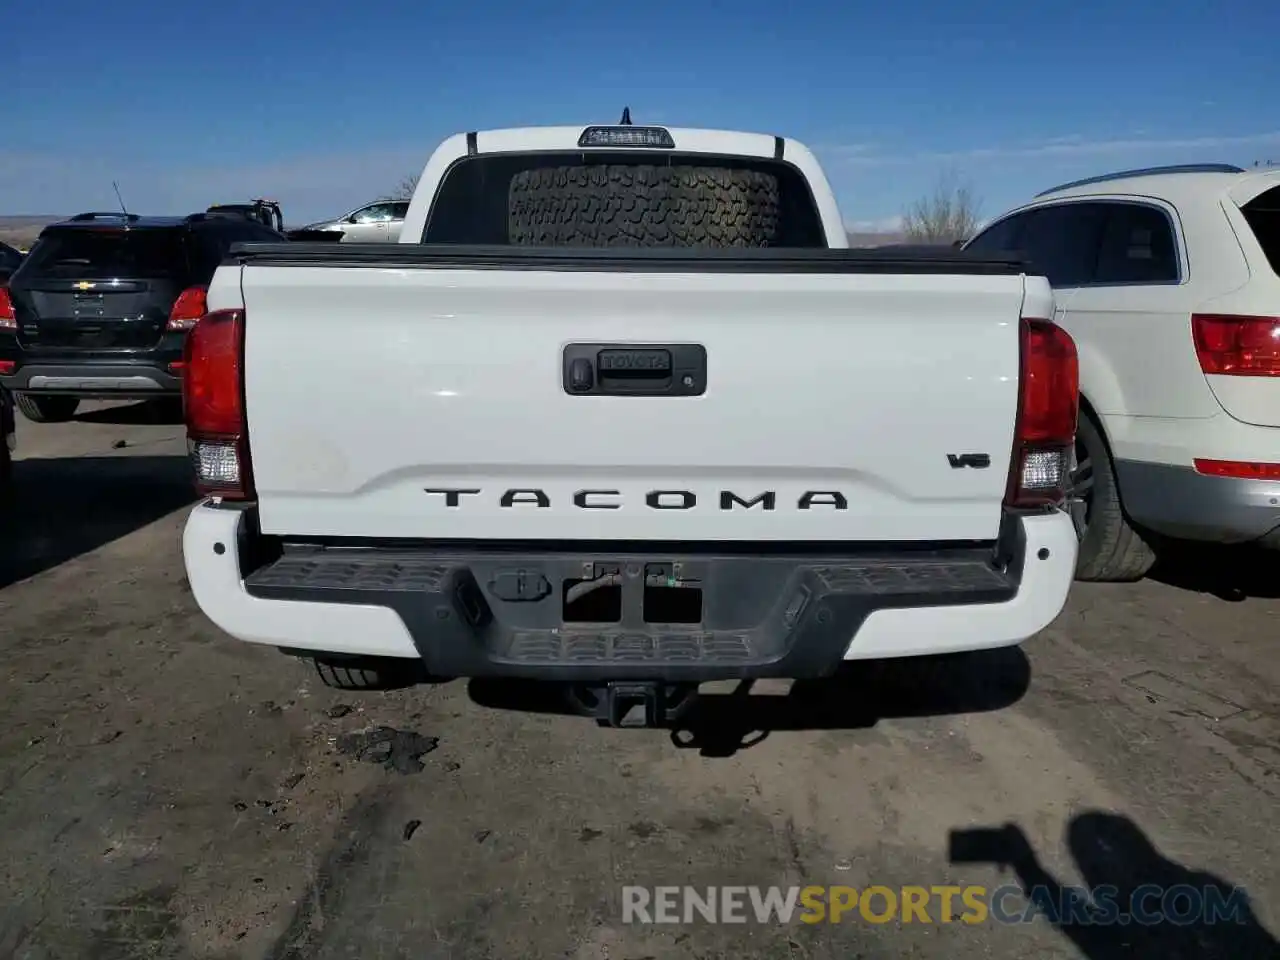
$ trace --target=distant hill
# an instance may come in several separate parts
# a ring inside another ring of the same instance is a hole
[[[54,215],[30,216],[0,216],[0,241],[19,248],[24,249],[34,242],[40,231],[46,225],[64,218],[62,216]]]

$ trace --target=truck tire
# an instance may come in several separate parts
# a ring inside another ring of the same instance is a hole
[[[16,406],[29,421],[40,423],[66,422],[74,417],[80,401],[77,397],[57,396],[34,396],[18,392],[15,398]]]
[[[1081,503],[1071,504],[1079,542],[1076,580],[1096,582],[1129,582],[1141,579],[1155,563],[1156,555],[1151,546],[1129,522],[1124,512],[1110,453],[1099,429],[1090,416],[1082,413],[1079,420],[1076,448],[1077,471],[1072,481],[1089,484],[1080,494]]]
[[[778,243],[780,192],[776,176],[749,170],[691,166],[630,165],[556,166],[523,171],[513,176],[509,191],[508,222],[509,242],[516,245],[598,247],[766,247]]]
[[[374,691],[396,689],[411,685],[425,678],[425,673],[417,661],[394,658],[368,657],[317,657],[313,661],[320,679],[326,686],[336,689],[350,691]]]

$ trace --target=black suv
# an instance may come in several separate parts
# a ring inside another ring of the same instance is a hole
[[[10,276],[22,262],[23,256],[19,251],[5,243],[0,242],[0,285],[4,285]]]
[[[204,312],[206,285],[234,242],[284,242],[284,235],[250,219],[203,214],[177,218],[156,218],[116,213],[87,213],[45,228],[0,295],[0,385],[14,392],[17,406],[28,418],[40,422],[69,420],[82,399],[132,399],[179,398],[181,391],[181,361],[186,332]]]

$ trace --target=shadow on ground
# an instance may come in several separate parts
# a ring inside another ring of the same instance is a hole
[[[1177,588],[1209,594],[1227,601],[1238,602],[1251,598],[1280,598],[1280,552],[1248,546],[1225,546],[1202,544],[1171,544],[1161,546],[1158,553],[1159,560],[1149,574],[1150,578]]]
[[[87,423],[124,425],[181,425],[184,421],[181,399],[165,398],[161,399],[109,406],[83,410],[74,417],[76,421]]]
[[[183,456],[124,456],[120,457],[77,457],[21,460],[14,464],[14,486],[11,503],[0,518],[0,587],[40,573],[130,533],[195,500],[189,463]]]
[[[755,693],[750,682],[741,682],[731,693],[705,692],[672,724],[671,739],[678,748],[698,750],[705,757],[727,757],[761,743],[774,731],[859,729],[873,727],[882,719],[936,716],[990,711],[1006,708],[1021,699],[1030,684],[1031,664],[1019,647],[948,656],[845,663],[831,678],[795,681],[784,695]],[[484,707],[542,713],[572,714],[577,712],[569,701],[563,685],[504,679],[472,679],[467,690],[474,702]]]
[[[1067,844],[1084,883],[1080,886],[1067,886],[1041,863],[1023,829],[1013,824],[990,828],[952,830],[949,855],[951,863],[988,863],[1013,872],[1022,896],[993,895],[988,902],[995,922],[1051,923],[1087,960],[1128,960],[1135,957],[1168,960],[1261,960],[1280,957],[1280,943],[1264,928],[1253,911],[1247,892],[1208,872],[1185,867],[1163,856],[1142,830],[1127,816],[1091,810],[1073,817],[1067,829]]]

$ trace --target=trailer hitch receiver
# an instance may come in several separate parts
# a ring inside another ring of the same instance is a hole
[[[670,684],[654,681],[614,681],[596,686],[581,686],[573,688],[569,695],[580,711],[595,718],[602,726],[625,728],[668,726],[687,710],[697,693],[697,684]]]

